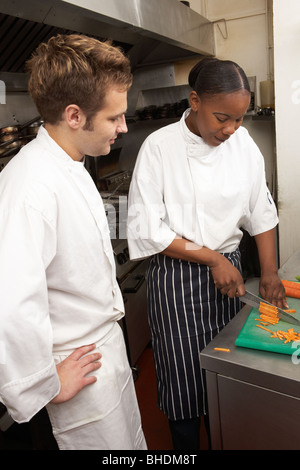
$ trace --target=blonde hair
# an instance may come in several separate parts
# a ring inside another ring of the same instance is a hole
[[[73,34],[69,35],[58,35],[52,38],[46,43],[41,43],[27,63],[27,69],[30,74],[28,88],[40,114],[44,121],[53,124],[59,122],[66,107],[71,104],[77,104],[87,116],[87,122],[90,122],[92,118],[104,105],[106,92],[110,86],[117,86],[123,91],[128,91],[132,83],[132,77],[129,60],[120,49],[112,45],[109,41],[104,42],[82,35]]]

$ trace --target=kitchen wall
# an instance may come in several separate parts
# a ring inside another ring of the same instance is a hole
[[[272,71],[273,66],[272,59],[272,54],[269,54],[269,46],[272,47],[272,30],[268,35],[268,22],[266,12],[268,3],[270,8],[272,2],[266,0],[190,0],[190,7],[207,18],[215,23],[216,56],[221,59],[229,59],[235,61],[244,68],[248,76],[256,76],[258,85],[261,81],[266,80]],[[257,89],[258,94],[257,103],[260,104],[260,91],[258,86]]]
[[[299,189],[300,167],[299,137],[300,131],[300,0],[274,0],[274,54],[275,76],[276,124],[277,157],[278,173],[278,198],[280,222],[279,229],[280,259],[283,264],[294,252],[300,250],[300,193]]]
[[[272,5],[271,0],[190,0],[190,7],[216,24],[214,28],[216,48],[216,56],[221,59],[230,59],[242,66],[248,77],[256,77],[256,106],[261,104],[259,83],[268,79],[273,79],[273,56]],[[243,123],[259,147],[264,156],[266,169],[266,177],[269,188],[275,200],[277,191],[276,180],[275,128],[275,123],[268,120],[254,121],[251,116],[247,116]]]

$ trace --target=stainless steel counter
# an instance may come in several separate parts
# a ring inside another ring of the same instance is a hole
[[[299,362],[300,350],[296,348],[293,356],[238,347],[234,343],[252,308],[246,306],[201,353],[201,363],[206,372],[208,399],[208,403],[213,449],[300,449],[300,441],[298,425],[300,417],[300,366]],[[229,348],[231,352],[216,351],[215,348]]]
[[[235,346],[234,343],[251,310],[251,307],[245,306],[240,312],[201,353],[201,362],[203,367],[207,370],[225,373],[236,379],[250,381],[255,384],[267,387],[271,387],[280,392],[287,392],[300,398],[300,366],[295,365],[289,355],[275,353],[249,349]],[[225,348],[230,349],[230,352],[215,351],[214,348]]]

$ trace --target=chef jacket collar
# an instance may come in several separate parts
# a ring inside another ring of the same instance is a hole
[[[50,146],[50,148],[53,152],[52,153],[55,157],[60,159],[61,162],[65,162],[68,165],[79,168],[84,166],[85,157],[82,161],[76,161],[71,158],[52,138],[47,131],[43,125],[41,125],[38,132],[37,137],[36,137],[41,145],[46,144],[44,145],[48,150]]]
[[[59,163],[65,164],[80,192],[85,199],[97,225],[103,241],[103,248],[104,252],[107,257],[112,269],[112,277],[113,285],[115,282],[115,261],[111,246],[110,234],[102,201],[99,193],[95,185],[91,185],[91,179],[84,167],[83,162],[74,161],[49,135],[47,131],[44,127],[40,127],[37,136],[37,138],[40,144],[50,150],[54,158],[56,158]]]
[[[201,157],[210,156],[213,152],[217,150],[217,148],[209,145],[204,141],[202,137],[198,136],[190,131],[185,121],[191,111],[190,107],[184,112],[182,117],[180,121],[180,127],[187,145],[187,156],[193,158],[197,158]]]

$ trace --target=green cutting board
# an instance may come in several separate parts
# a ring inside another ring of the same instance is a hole
[[[253,308],[250,313],[240,333],[235,342],[236,346],[280,353],[291,355],[300,347],[300,343],[294,344],[292,342],[286,343],[278,338],[272,338],[270,333],[256,326],[259,322],[254,320],[259,318],[260,313],[257,308]],[[296,332],[300,333],[300,326],[294,325],[281,320],[275,325],[269,325],[265,327],[274,332],[278,330],[286,331],[290,328],[293,328]],[[291,314],[300,320],[300,300],[298,299],[288,297],[287,302],[290,308],[296,310],[296,313]]]

